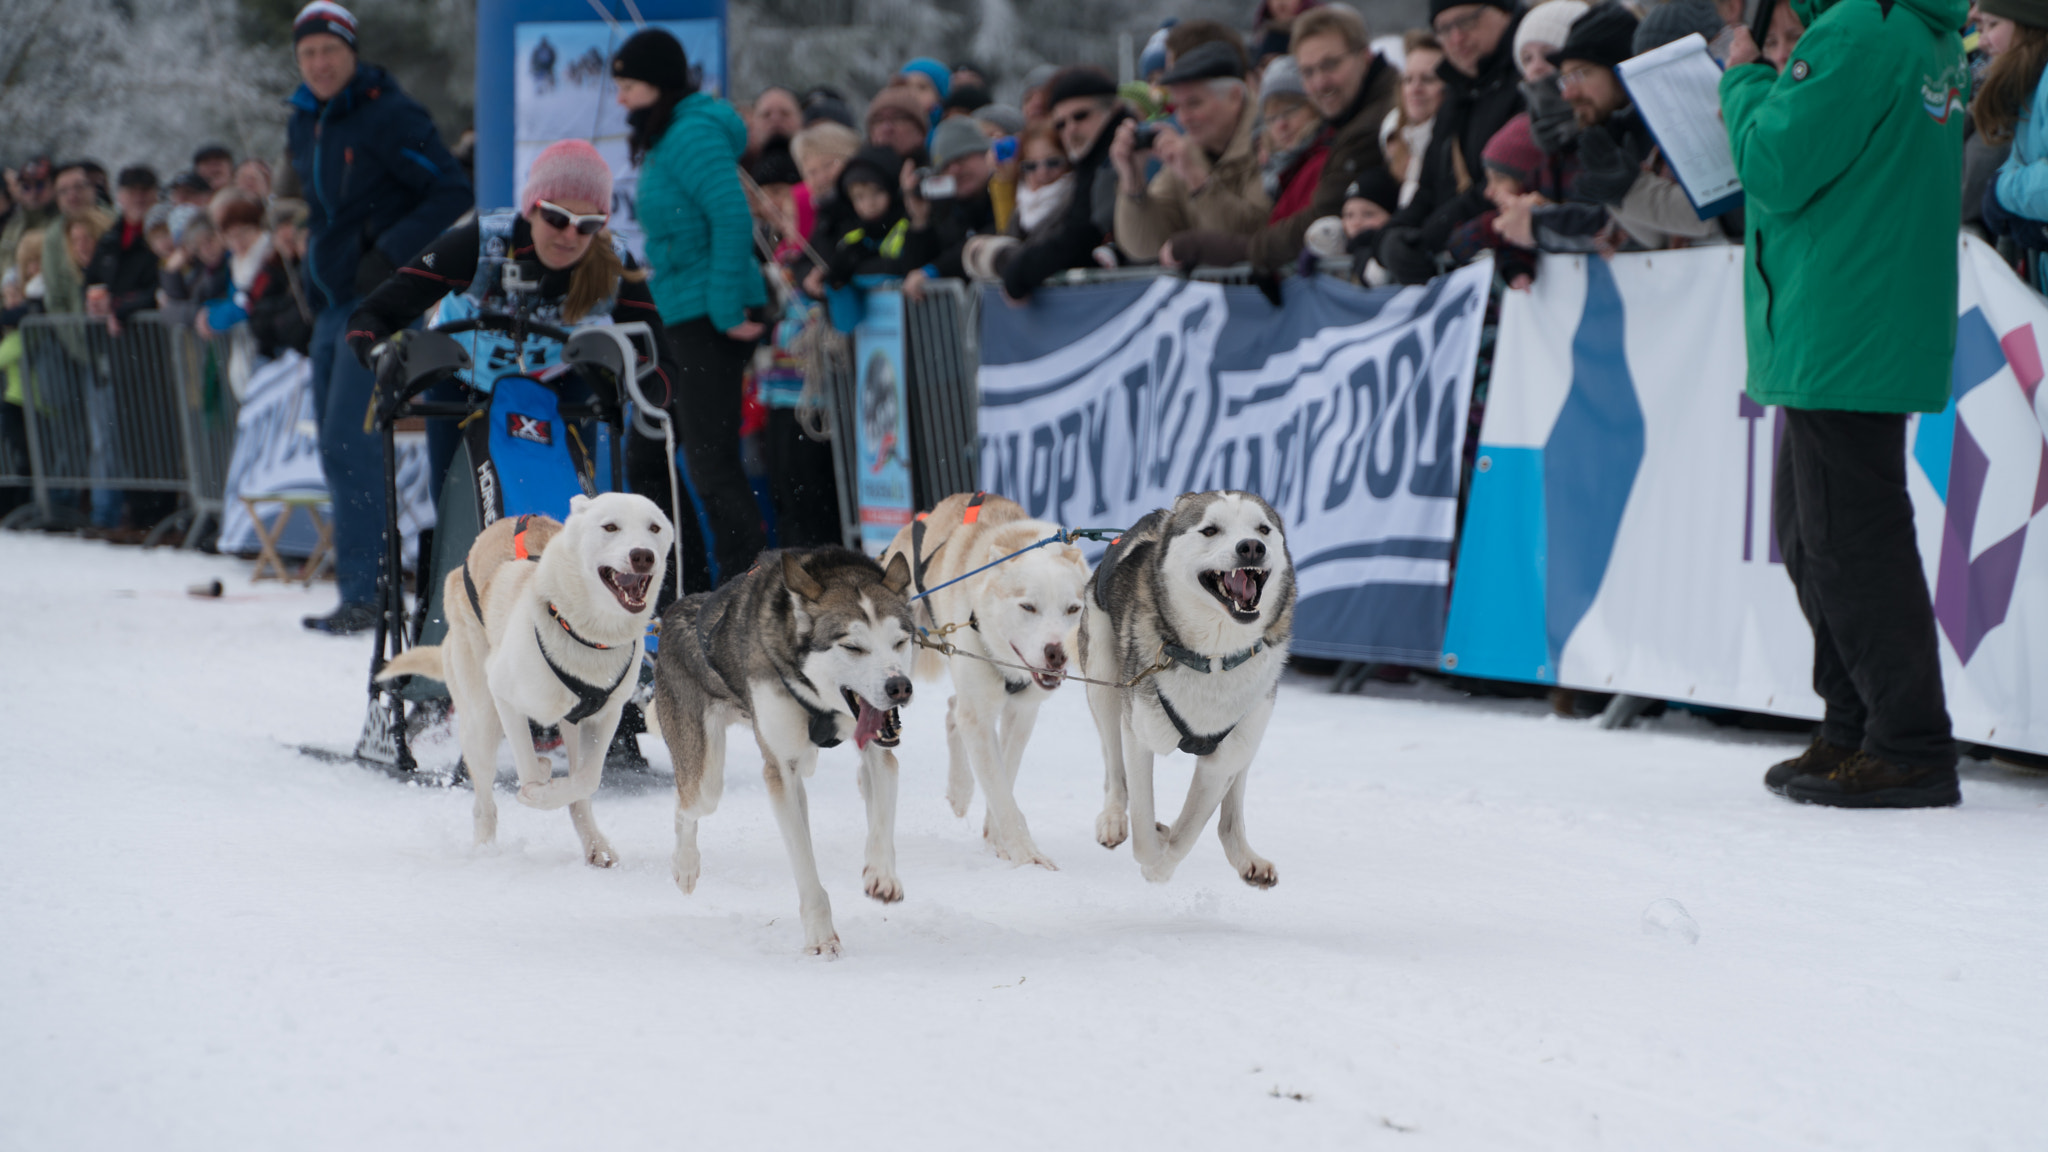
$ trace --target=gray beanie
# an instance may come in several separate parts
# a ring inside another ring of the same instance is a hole
[[[1006,135],[1017,135],[1022,133],[1026,126],[1022,113],[1016,109],[1006,105],[988,104],[972,112],[973,120],[980,123],[992,124],[1001,129]]]
[[[1292,56],[1280,56],[1269,61],[1260,79],[1259,96],[1262,108],[1266,100],[1276,95],[1287,94],[1306,100],[1308,95],[1297,65]]]
[[[959,159],[988,150],[990,143],[972,118],[952,117],[942,121],[933,134],[930,149],[932,169],[936,171]]]
[[[1023,83],[1024,90],[1028,92],[1044,86],[1052,80],[1061,70],[1058,65],[1047,63],[1034,67],[1026,73]]]

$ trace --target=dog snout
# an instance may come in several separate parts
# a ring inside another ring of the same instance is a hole
[[[634,548],[629,554],[629,560],[634,574],[645,574],[651,572],[656,562],[656,555],[652,550],[643,548]]]
[[[1267,548],[1264,542],[1255,538],[1247,538],[1239,541],[1236,547],[1236,553],[1241,562],[1248,564],[1256,564],[1264,562],[1267,552]]]
[[[1063,644],[1059,643],[1048,643],[1044,648],[1044,659],[1046,669],[1050,671],[1061,671],[1067,663],[1067,654]]]
[[[884,686],[885,693],[892,706],[899,706],[908,703],[912,696],[912,682],[907,676],[895,675],[887,679]]]

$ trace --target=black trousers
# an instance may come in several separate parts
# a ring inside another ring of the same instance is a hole
[[[775,503],[780,547],[802,547],[843,544],[836,473],[831,444],[815,442],[803,433],[794,409],[771,407],[762,437]]]
[[[739,438],[743,377],[756,345],[730,339],[702,317],[666,329],[680,374],[672,410],[677,418],[677,438],[685,460],[688,490],[682,496],[688,506],[693,493],[702,517],[689,507],[671,511],[672,518],[685,539],[684,591],[705,591],[746,571],[766,543],[761,513],[743,467]],[[636,492],[658,492],[657,503],[667,505],[668,480],[657,450],[648,475],[634,468],[635,458],[648,468],[645,450],[629,459],[628,474]],[[715,583],[705,558],[716,558],[718,569]]]
[[[1814,636],[1813,687],[1827,705],[1820,735],[1829,742],[1914,767],[1952,768],[1957,761],[1942,681],[1935,619],[1916,541],[1912,507],[1906,487],[1905,415],[1789,409],[1777,467],[1774,524],[1786,567]]]

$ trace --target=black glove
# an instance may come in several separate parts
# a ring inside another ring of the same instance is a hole
[[[1619,205],[1641,175],[1640,167],[1621,149],[1607,130],[1597,125],[1586,129],[1579,138],[1578,149],[1582,170],[1573,189],[1581,197],[1599,204]]]
[[[1434,277],[1438,270],[1436,253],[1422,241],[1421,229],[1389,227],[1383,230],[1379,250],[1379,263],[1401,284],[1422,284]]]
[[[1524,82],[1521,87],[1529,113],[1531,137],[1538,147],[1547,153],[1555,154],[1568,148],[1581,132],[1574,110],[1562,95],[1555,76],[1541,81]]]
[[[350,332],[345,341],[360,364],[366,369],[374,370],[375,366],[372,354],[381,342],[371,333],[359,330]]]
[[[360,255],[354,287],[356,297],[360,299],[368,296],[397,272],[396,266],[375,246],[371,245]]]

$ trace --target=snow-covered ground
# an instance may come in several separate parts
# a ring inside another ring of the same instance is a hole
[[[368,642],[306,635],[296,623],[333,591],[249,587],[240,561],[9,534],[0,537],[0,705],[11,722],[0,821],[0,1149],[731,1148],[1041,1149],[1064,1148],[2040,1148],[2048,1137],[2048,783],[1969,765],[1960,810],[1861,814],[1795,807],[1765,794],[1757,778],[1795,739],[1721,733],[1676,716],[1621,734],[1552,718],[1538,704],[1467,700],[1430,685],[1331,698],[1314,679],[1290,680],[1248,792],[1251,838],[1282,875],[1271,892],[1239,884],[1211,835],[1163,888],[1091,841],[1100,766],[1080,692],[1050,704],[1018,786],[1037,839],[1062,870],[1011,869],[943,801],[943,686],[920,687],[904,747],[900,851],[907,901],[885,909],[859,894],[863,822],[848,750],[827,753],[811,788],[812,821],[846,956],[835,964],[800,956],[794,890],[747,739],[735,732],[727,800],[703,830],[704,880],[691,898],[670,883],[671,801],[663,790],[600,795],[596,811],[624,863],[608,873],[582,866],[567,817],[504,803],[500,846],[471,848],[468,792],[418,788],[295,753],[300,742],[349,745],[358,730]],[[1162,776],[1162,808],[1175,808],[1186,770],[1181,757]],[[189,599],[185,586],[218,574],[228,598]]]

